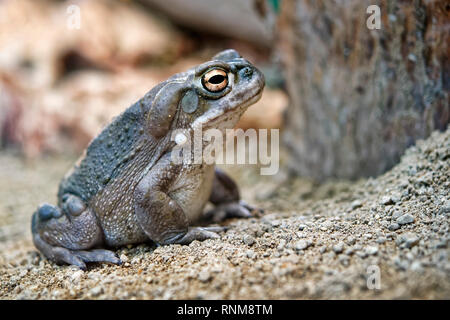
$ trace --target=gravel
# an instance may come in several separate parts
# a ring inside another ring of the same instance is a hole
[[[91,264],[85,272],[70,266],[58,266],[49,262],[36,252],[30,237],[30,217],[38,203],[47,201],[54,202],[58,182],[75,159],[54,156],[28,163],[9,153],[0,153],[0,211],[0,299],[294,299],[450,299],[449,226],[450,198],[450,129],[443,133],[434,132],[428,140],[420,141],[407,151],[398,165],[379,177],[350,182],[334,181],[318,186],[305,179],[291,178],[286,181],[267,176],[260,176],[258,168],[247,166],[224,168],[240,183],[243,199],[266,210],[249,219],[230,219],[220,223],[230,228],[217,239],[183,245],[155,246],[150,243],[116,248],[116,253],[124,261],[124,265]],[[372,289],[366,284],[374,269],[379,271],[381,289]],[[260,190],[272,190],[259,198]]]

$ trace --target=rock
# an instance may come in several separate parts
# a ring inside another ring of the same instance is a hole
[[[378,247],[376,246],[370,246],[365,249],[365,253],[368,255],[376,255],[378,252]]]
[[[344,251],[344,255],[352,255],[354,253],[354,249],[352,248],[348,248]]]
[[[407,270],[409,266],[409,262],[408,261],[397,256],[394,260],[395,265],[401,270]]]
[[[255,256],[255,252],[252,250],[247,250],[246,255],[248,258],[253,259]]]
[[[385,205],[389,205],[394,204],[394,203],[391,197],[389,196],[383,196],[380,201],[380,204]]]
[[[282,239],[282,241],[281,239],[278,245],[277,248],[278,251],[283,251],[285,248],[286,244],[286,240]]]
[[[401,226],[397,223],[391,223],[388,227],[389,230],[392,231],[398,230],[400,227]]]
[[[386,238],[381,236],[382,237],[377,238],[376,242],[379,244],[384,244],[386,242]]]
[[[346,242],[347,242],[348,245],[354,245],[356,241],[357,240],[353,237],[351,236],[349,237],[348,237]]]
[[[414,217],[412,215],[408,214],[405,214],[401,216],[395,221],[400,225],[404,225],[409,224],[414,222]]]
[[[243,242],[247,245],[251,246],[255,243],[255,239],[251,236],[247,234],[243,236]]]
[[[78,283],[81,279],[82,275],[83,277],[84,272],[80,270],[76,271],[71,275],[71,278],[70,278],[73,283]]]
[[[128,257],[124,254],[121,254],[119,258],[120,258],[120,259],[123,263],[127,263],[129,261]]]
[[[363,237],[365,241],[366,240],[372,239],[372,234],[368,233],[366,235],[365,233]]]
[[[333,245],[332,250],[337,254],[341,253],[343,252],[344,244],[343,242],[339,242],[338,244]]]
[[[296,242],[295,247],[296,250],[301,251],[299,250],[304,250],[308,248],[309,244],[306,240],[300,240]]]
[[[96,297],[103,293],[103,288],[99,286],[97,286],[93,288],[89,291],[91,296]]]
[[[201,282],[206,282],[210,280],[211,278],[211,277],[210,273],[206,270],[201,270],[203,271],[199,272],[198,276],[198,280],[203,281]]]
[[[411,264],[410,268],[412,271],[419,272],[423,272],[423,267],[421,262],[419,261],[415,261]]]
[[[352,202],[351,205],[351,209],[354,210],[358,208],[362,207],[362,202],[360,200],[356,200]]]
[[[304,224],[300,224],[298,227],[299,231],[303,231],[307,226]]]
[[[406,233],[399,236],[396,241],[397,245],[403,245],[407,248],[411,248],[418,244],[420,239],[416,234],[412,233]]]
[[[367,257],[367,253],[364,251],[356,251],[356,255],[361,258],[363,259]]]
[[[345,254],[341,254],[338,259],[340,263],[344,265],[345,266],[347,266],[349,263],[350,258],[349,256]]]
[[[442,206],[439,212],[441,214],[446,213],[450,213],[450,200],[446,200]]]
[[[401,194],[394,194],[396,195],[392,195],[391,198],[392,202],[395,204],[399,205],[401,202]]]
[[[141,257],[137,256],[135,257],[131,260],[131,264],[137,264],[141,262]]]
[[[403,215],[403,212],[398,210],[396,210],[392,215],[392,219],[394,219],[394,220],[399,218],[399,217]]]

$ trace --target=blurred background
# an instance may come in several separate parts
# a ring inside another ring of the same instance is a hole
[[[375,1],[380,11],[369,11],[370,1],[348,1],[338,4],[328,1],[315,2],[287,0],[164,0],[102,0],[98,1],[2,0],[0,4],[0,148],[17,150],[28,159],[51,153],[80,153],[103,126],[157,84],[171,75],[203,62],[220,50],[234,48],[264,71],[267,81],[267,87],[260,102],[250,108],[238,125],[242,128],[283,128],[283,146],[287,151],[286,169],[292,174],[309,177],[321,182],[330,178],[354,179],[381,174],[397,163],[404,151],[419,138],[425,138],[434,130],[445,130],[449,121],[449,4],[445,1],[408,2],[396,1]]]
[[[0,136],[2,148],[17,148],[27,157],[32,158],[45,153],[80,153],[105,124],[141,97],[154,86],[172,75],[210,59],[218,51],[229,48],[234,48],[265,71],[268,79],[268,88],[258,107],[251,109],[241,122],[240,127],[279,127],[281,123],[281,113],[287,104],[287,95],[282,89],[283,82],[279,65],[272,56],[273,33],[278,1],[192,1],[186,6],[184,1],[42,1],[21,0],[0,2]]]

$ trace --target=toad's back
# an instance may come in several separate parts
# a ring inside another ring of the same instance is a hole
[[[85,153],[80,159],[78,164],[66,175],[59,185],[58,196],[59,203],[61,203],[62,197],[66,194],[73,194],[80,198],[85,202],[89,202],[93,196],[97,194],[116,178],[128,167],[133,164],[136,154],[142,146],[146,115],[151,105],[153,98],[163,85],[160,84],[147,93],[144,97],[132,105],[116,118],[107,126],[103,130],[96,138],[92,140]],[[150,150],[154,142],[150,136],[146,135],[146,141]]]

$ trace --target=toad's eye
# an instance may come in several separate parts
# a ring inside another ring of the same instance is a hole
[[[227,74],[224,70],[220,69],[213,69],[205,74],[202,78],[202,83],[205,89],[206,89],[211,92],[218,92],[226,88],[228,84],[228,78]]]

